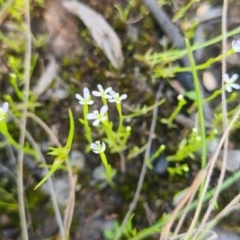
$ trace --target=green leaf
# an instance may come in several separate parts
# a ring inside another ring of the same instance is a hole
[[[196,91],[187,91],[189,92],[185,92],[184,95],[189,98],[189,99],[194,101],[198,99],[197,98]]]
[[[69,152],[72,144],[74,133],[74,121],[72,113],[72,112],[69,108],[70,127],[70,129],[68,137],[67,143],[65,147],[69,149]]]
[[[51,169],[42,180],[38,183],[34,189],[35,190],[41,186],[44,182],[48,180],[49,176],[50,178],[51,176],[61,165],[63,161],[58,160],[60,159],[55,159]]]
[[[8,192],[5,189],[1,188],[0,189],[0,209],[2,209],[4,211],[14,211],[18,209],[18,207],[16,199]]]
[[[81,124],[85,125],[85,120],[83,119],[79,119],[80,123],[83,123]]]
[[[51,169],[46,175],[37,185],[34,189],[35,190],[43,184],[54,172],[60,168],[61,168],[61,164],[68,158],[68,156],[72,143],[74,132],[74,122],[72,113],[70,109],[69,110],[70,128],[68,138],[65,147],[53,148],[48,148],[52,151],[47,154],[58,156],[55,159]]]

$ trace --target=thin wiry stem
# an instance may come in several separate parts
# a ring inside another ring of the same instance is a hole
[[[68,174],[70,184],[71,188],[69,195],[68,204],[66,207],[66,210],[64,216],[64,227],[59,229],[61,230],[62,229],[64,230],[68,233],[70,229],[71,223],[72,218],[74,209],[75,201],[75,184],[76,180],[74,175],[73,177],[71,166],[68,160],[66,163]],[[58,147],[61,147],[61,144],[58,139],[55,135],[51,130],[42,120],[32,113],[29,113],[28,111],[28,116],[32,118],[35,121],[47,132],[50,137]],[[66,238],[64,233],[64,239]]]
[[[144,160],[142,167],[138,183],[137,187],[133,200],[130,205],[127,213],[125,216],[123,221],[114,239],[115,240],[116,240],[120,239],[124,227],[127,223],[137,204],[141,191],[144,180],[146,174],[147,168],[146,162]],[[145,153],[144,159],[148,159],[150,156],[150,151],[152,143],[152,137],[155,131],[156,124],[158,111],[158,110],[157,106],[153,111],[153,115],[151,124],[149,136]],[[158,102],[161,96],[163,85],[160,85],[156,96],[155,103]]]
[[[49,186],[50,194],[56,219],[59,229],[59,230],[62,234],[60,235],[65,237],[63,224],[60,211],[58,205],[54,189],[53,184],[51,177],[50,177],[47,182],[47,183]],[[40,158],[43,164],[46,165],[46,162],[44,157],[38,145],[33,138],[30,133],[26,130],[26,138],[31,145],[34,149],[40,156]],[[10,113],[12,118],[15,123],[15,124],[19,126],[19,128],[22,128],[20,121],[12,114]],[[34,117],[34,114],[32,114],[28,112],[28,114],[27,112],[28,117],[33,115]],[[65,238],[61,239],[63,240],[63,239],[65,240]],[[48,171],[48,169],[45,170]]]
[[[167,240],[170,232],[170,230],[179,212],[192,197],[192,195],[195,195],[199,187],[206,175],[207,171],[204,169],[202,169],[197,175],[193,182],[189,188],[187,192],[183,198],[171,214],[166,225],[164,227],[161,233],[159,240]]]
[[[240,114],[240,105],[237,111],[234,115],[230,123],[227,127],[216,149],[211,159],[210,160],[208,165],[209,169],[203,192],[202,198],[201,198],[199,203],[198,206],[202,204],[205,193],[206,194],[208,186],[210,181],[211,175],[217,159],[217,157],[222,146],[231,129],[238,118]],[[193,239],[195,239],[196,238],[198,234],[204,226],[205,223],[207,222],[208,216],[205,214],[199,226],[198,230],[195,235]],[[216,191],[218,186],[217,185],[215,192],[214,190],[214,195]],[[222,186],[219,187],[222,188]]]
[[[230,213],[234,211],[238,211],[240,207],[240,204],[238,203],[240,200],[240,194],[238,194],[235,198],[231,200],[231,201],[218,215],[214,217],[214,219],[204,225],[204,229],[210,229],[214,227],[221,219],[230,214]],[[204,237],[206,231],[201,231],[201,234],[198,236],[200,240],[201,239]]]
[[[22,128],[20,128],[20,132],[19,143],[22,146],[24,146],[25,135],[26,129],[27,116],[26,115],[27,111],[27,107],[29,96],[30,77],[31,59],[31,34],[30,17],[29,0],[25,0],[24,3],[25,12],[24,10],[25,24],[25,45],[24,68],[24,106],[22,112],[21,120],[22,124]],[[24,154],[23,149],[20,149],[18,154],[17,163],[18,163],[17,170],[17,181],[19,212],[21,225],[22,237],[23,240],[28,240],[28,230],[26,218],[24,199],[23,173],[23,158]]]
[[[223,55],[222,62],[222,106],[223,126],[223,132],[226,132],[227,127],[228,123],[227,114],[227,109],[226,98],[224,80],[224,75],[226,72],[226,56],[227,48],[226,50],[227,39],[227,35],[226,37],[227,31],[227,18],[228,0],[224,0],[223,6],[222,19],[222,37],[223,35],[222,44],[222,57]],[[201,227],[205,224],[211,213],[214,207],[215,202],[216,202],[219,195],[221,186],[223,182],[225,176],[227,160],[228,146],[228,134],[227,133],[224,143],[223,159],[221,171],[216,189],[216,191],[212,199],[210,200],[208,208],[202,220],[200,227]]]

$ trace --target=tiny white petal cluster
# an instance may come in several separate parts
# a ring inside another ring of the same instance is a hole
[[[1,108],[0,106],[0,121],[4,120],[7,116],[7,113],[9,108],[9,104],[6,102],[4,102],[2,106]]]
[[[233,40],[232,43],[232,48],[233,48],[235,52],[240,52],[240,39],[236,39],[238,40]]]
[[[91,144],[91,148],[94,153],[99,154],[104,152],[106,148],[106,144],[103,142],[101,143],[100,141],[96,141],[96,142]]]
[[[192,130],[193,133],[198,133],[198,129],[194,127]]]
[[[127,96],[128,95],[124,94],[120,96],[118,92],[117,94],[116,92],[112,90],[108,93],[110,94],[112,98],[108,100],[110,101],[108,102],[112,102],[121,103],[121,101],[127,98]]]
[[[107,99],[113,98],[108,94],[112,89],[112,87],[108,87],[108,88],[104,90],[102,86],[103,85],[98,84],[97,86],[99,91],[92,91],[92,93],[94,96],[101,97]]]
[[[231,78],[230,78],[228,74],[224,74],[224,77],[225,87],[228,92],[232,92],[233,89],[240,89],[240,85],[234,82],[238,79],[238,76],[239,78],[238,74],[233,74]]]
[[[177,98],[179,101],[183,100],[183,95],[181,94],[179,94]]]
[[[95,126],[99,125],[99,123],[104,121],[107,120],[107,116],[104,114],[108,111],[108,107],[107,106],[103,106],[100,110],[100,114],[98,110],[93,111],[93,113],[91,113],[87,114],[87,119],[92,120],[96,120],[93,123],[94,127]]]
[[[80,104],[83,105],[87,105],[85,104],[90,105],[92,105],[94,102],[91,98],[90,94],[89,89],[85,87],[83,90],[83,97],[79,94],[77,94],[75,95],[77,99],[78,99]]]

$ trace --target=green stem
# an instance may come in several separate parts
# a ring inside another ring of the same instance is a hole
[[[10,144],[14,147],[18,149],[18,150],[22,150],[25,153],[38,158],[38,157],[37,153],[33,150],[27,147],[23,147],[16,142],[12,137],[8,131],[7,125],[5,121],[3,120],[1,121],[0,122],[0,131],[6,138],[9,143]]]
[[[86,131],[85,136],[88,142],[91,143],[93,142],[91,134],[91,128],[89,127],[88,118],[87,120],[88,109],[88,105],[86,104],[84,104],[83,109],[84,120],[85,130]]]
[[[172,125],[173,120],[176,118],[177,114],[181,111],[182,107],[186,104],[186,101],[184,99],[180,99],[178,103],[178,104],[177,108],[176,108],[168,119],[167,122],[168,127],[171,127]]]
[[[123,121],[124,117],[123,119],[121,104],[120,103],[116,103],[117,108],[119,116],[119,124],[118,128],[117,133],[120,133],[123,125]]]
[[[198,65],[195,66],[196,71],[197,70],[201,70],[206,69],[214,63],[222,61],[223,56],[221,55],[217,56],[216,58],[212,58],[208,59],[205,63]],[[181,68],[183,67],[179,67],[174,69],[174,73],[184,72],[189,71],[193,70],[192,69],[191,67],[187,67]],[[226,56],[230,56],[235,53],[233,49],[230,49],[226,54]]]
[[[200,124],[200,128],[202,143],[202,156],[201,167],[202,169],[206,167],[206,140],[205,127],[204,118],[203,107],[203,103],[200,89],[199,82],[196,69],[195,67],[195,63],[194,59],[190,46],[189,42],[186,38],[186,44],[188,51],[189,58],[192,71],[195,89],[197,97],[197,103],[199,116]]]
[[[106,156],[104,152],[101,152],[100,155],[102,162],[105,168],[106,174],[106,179],[109,184],[109,185],[113,187],[114,185],[113,181],[112,180],[112,170],[111,166],[108,162]]]
[[[206,150],[206,141],[205,126],[203,108],[203,102],[199,84],[199,82],[196,69],[195,67],[195,63],[193,54],[191,50],[190,44],[188,40],[189,39],[185,39],[187,49],[193,76],[195,91],[196,91],[197,99],[198,111],[200,124],[201,140],[202,156],[201,163],[201,167],[203,170],[206,166],[207,151]],[[200,186],[199,195],[199,200],[201,196],[203,191],[204,185],[204,181],[203,181]],[[198,219],[198,218],[199,217],[195,218]]]

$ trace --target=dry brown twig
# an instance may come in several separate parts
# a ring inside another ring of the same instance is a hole
[[[24,146],[25,137],[26,131],[27,115],[26,117],[27,111],[27,106],[29,98],[30,75],[31,61],[31,37],[30,14],[30,5],[29,0],[25,0],[24,2],[25,12],[24,10],[25,26],[25,44],[24,67],[24,91],[23,96],[24,106],[22,110],[22,114],[21,119],[22,126],[20,129],[19,145]],[[23,172],[23,160],[24,154],[23,149],[20,149],[18,153],[17,160],[17,185],[18,197],[19,211],[21,227],[22,237],[23,240],[29,240],[28,233],[28,228],[26,218],[24,198]]]
[[[170,232],[171,227],[173,224],[176,217],[178,213],[191,198],[193,196],[194,196],[203,180],[205,179],[207,172],[204,168],[203,170],[202,170],[198,173],[189,189],[188,190],[186,194],[181,201],[174,210],[171,214],[169,218],[167,223],[162,230],[159,240],[167,240]]]
[[[193,240],[196,239],[199,232],[209,217],[214,207],[214,203],[216,202],[219,195],[221,186],[225,176],[227,160],[228,152],[228,132],[226,131],[228,122],[227,116],[227,112],[226,95],[225,90],[224,75],[226,72],[226,65],[227,39],[226,32],[227,34],[227,17],[228,1],[224,0],[223,4],[222,23],[222,33],[223,37],[222,42],[222,56],[223,54],[222,63],[222,104],[223,126],[223,132],[226,133],[225,137],[224,146],[223,157],[221,171],[217,186],[214,195],[210,201],[209,200],[209,205],[207,210],[199,226],[199,230],[196,233],[193,238]]]

